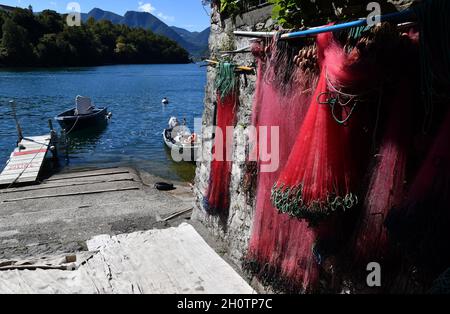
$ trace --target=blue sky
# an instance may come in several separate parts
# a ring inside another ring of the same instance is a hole
[[[33,6],[34,11],[41,11],[44,9],[51,9],[62,13],[67,11],[67,5],[71,2],[78,2],[81,7],[81,12],[86,13],[95,7],[122,15],[127,11],[131,10],[138,11],[147,11],[157,16],[168,25],[172,25],[188,29],[192,31],[201,31],[209,26],[209,17],[203,8],[200,0],[0,0],[0,4],[23,7]]]

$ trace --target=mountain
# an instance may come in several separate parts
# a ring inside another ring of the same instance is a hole
[[[5,5],[0,4],[0,11],[10,12],[14,10],[16,8],[14,7],[13,7]]]
[[[123,17],[119,15],[112,12],[106,11],[96,8],[94,8],[87,14],[82,15],[83,22],[84,20],[85,22],[88,18],[92,17],[96,20],[108,20],[112,22],[114,24],[120,24],[123,18]]]
[[[112,12],[102,10],[98,8],[94,8],[88,14],[82,14],[82,20],[85,22],[91,17],[97,20],[108,20],[115,24],[123,24],[135,28],[142,28],[150,30],[155,33],[169,38],[177,42],[192,55],[197,57],[203,55],[208,49],[208,40],[210,31],[210,27],[202,32],[190,32],[184,29],[176,27],[170,27],[152,14],[144,12],[130,11],[126,12],[124,16],[119,15]]]
[[[170,27],[180,35],[183,39],[187,41],[203,47],[208,46],[209,37],[210,33],[210,28],[208,28],[201,32],[191,32],[185,29],[174,26]]]

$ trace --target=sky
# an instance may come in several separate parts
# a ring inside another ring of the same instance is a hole
[[[62,13],[68,12],[67,7],[70,2],[78,2],[81,8],[81,12],[86,13],[96,7],[106,11],[110,11],[122,15],[127,11],[143,11],[151,13],[170,26],[176,26],[187,29],[191,31],[201,31],[209,27],[210,22],[209,17],[202,5],[202,0],[0,0],[0,4],[22,7],[32,6],[35,12],[41,11],[45,9],[50,9]]]

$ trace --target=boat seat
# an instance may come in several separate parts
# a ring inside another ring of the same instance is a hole
[[[90,98],[81,96],[77,96],[76,99],[76,106],[75,115],[85,115],[93,113],[94,107]]]

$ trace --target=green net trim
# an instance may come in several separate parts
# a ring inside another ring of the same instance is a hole
[[[303,199],[303,185],[298,185],[294,187],[290,187],[283,185],[278,186],[275,184],[272,190],[271,200],[274,206],[283,214],[287,214],[295,218],[308,220],[312,222],[317,222],[324,219],[333,213],[341,211],[346,211],[358,205],[358,197],[354,194],[350,193],[344,196],[339,196],[334,193],[330,193],[325,201],[319,201],[319,200],[307,203]]]
[[[238,80],[237,79],[235,69],[236,71],[236,66],[230,63],[224,62],[219,62],[218,70],[215,82],[215,87],[222,98],[226,97],[236,89],[237,84]]]

